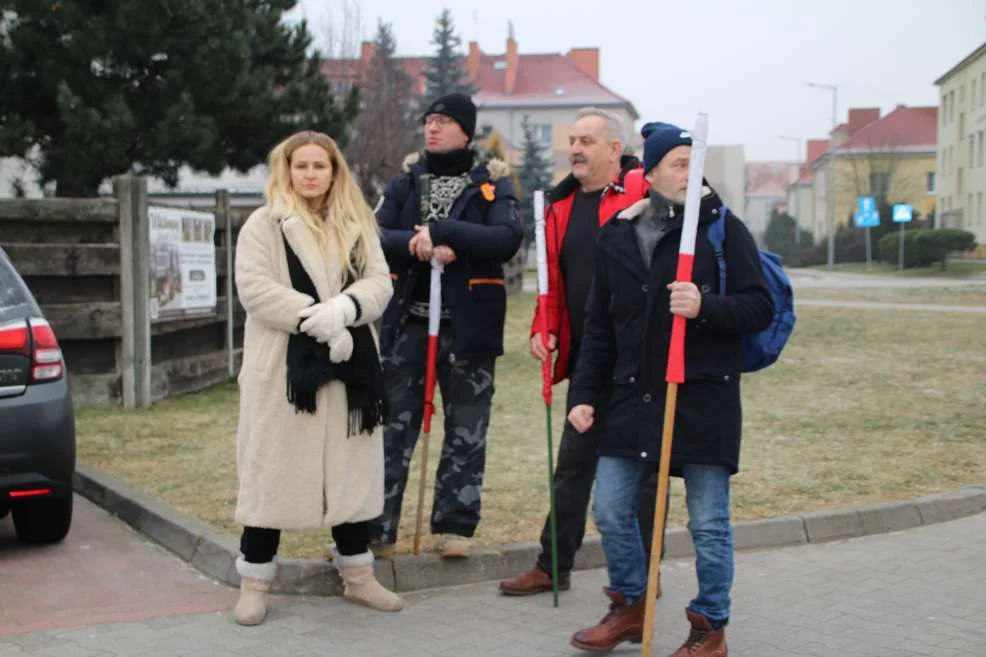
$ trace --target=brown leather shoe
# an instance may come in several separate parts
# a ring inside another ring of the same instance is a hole
[[[501,581],[499,587],[501,593],[508,596],[527,596],[552,591],[552,580],[550,575],[536,567],[515,577]],[[559,573],[558,580],[558,591],[566,591],[570,589],[570,573]]]
[[[596,652],[609,652],[622,642],[641,643],[645,608],[643,596],[635,605],[627,606],[623,595],[604,588],[604,592],[611,600],[609,612],[597,625],[577,631],[571,639],[571,645],[584,650]]]
[[[699,614],[686,609],[686,615],[691,625],[691,630],[687,639],[670,657],[727,657],[728,653],[724,629],[713,630],[708,620]]]

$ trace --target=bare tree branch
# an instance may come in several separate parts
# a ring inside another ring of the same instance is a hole
[[[347,158],[358,179],[362,190],[368,201],[373,205],[390,178],[400,172],[403,158],[416,147],[416,134],[412,104],[414,100],[412,80],[395,55],[396,45],[391,26],[380,21],[374,43],[374,54],[360,87],[361,97],[361,111],[353,126],[353,132],[347,152]]]
[[[361,45],[365,35],[365,25],[362,18],[362,9],[358,0],[342,0],[322,23],[321,34],[322,49],[326,59],[360,59]]]

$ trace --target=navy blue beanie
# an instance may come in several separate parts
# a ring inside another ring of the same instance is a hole
[[[671,149],[684,145],[692,146],[692,138],[690,132],[669,123],[657,122],[651,122],[644,125],[641,129],[641,134],[644,140],[643,168],[645,173],[651,171],[664,157]]]

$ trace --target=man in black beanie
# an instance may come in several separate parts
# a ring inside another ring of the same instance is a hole
[[[480,518],[480,498],[485,466],[486,436],[493,394],[495,359],[502,354],[506,299],[502,264],[512,258],[522,243],[522,227],[507,165],[497,160],[475,167],[475,152],[468,147],[475,133],[477,110],[470,96],[452,93],[433,102],[423,115],[425,154],[412,153],[404,161],[405,172],[391,180],[375,211],[395,290],[382,322],[380,343],[387,393],[388,415],[384,436],[385,482],[385,510],[374,526],[372,547],[379,557],[394,555],[408,470],[422,421],[427,347],[430,260],[444,265],[437,373],[445,418],[445,435],[436,476],[430,532],[440,536],[439,549],[444,558],[468,557],[472,537]]]
[[[586,432],[596,423],[596,405],[605,408],[594,501],[594,517],[607,560],[609,611],[599,623],[574,633],[571,644],[592,652],[607,652],[623,642],[643,640],[647,580],[647,562],[636,516],[641,487],[658,467],[665,411],[668,347],[675,315],[688,320],[684,380],[677,392],[670,475],[684,479],[689,529],[696,555],[697,594],[685,610],[690,627],[687,639],[670,657],[726,657],[725,628],[730,619],[733,576],[733,547],[730,508],[730,477],[738,471],[741,436],[742,335],[760,332],[771,323],[774,310],[754,240],[740,219],[727,210],[714,190],[704,184],[699,204],[692,281],[676,281],[692,146],[689,132],[671,124],[655,122],[644,125],[644,176],[650,186],[647,197],[615,215],[599,232],[592,289],[587,303],[580,365],[570,386],[571,410],[568,419],[577,432]],[[726,237],[722,255],[727,266],[720,281],[719,260],[707,230],[723,216]],[[603,399],[602,382],[613,381],[611,396]]]

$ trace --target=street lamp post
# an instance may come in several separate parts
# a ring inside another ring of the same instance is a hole
[[[800,182],[802,166],[801,157],[801,139],[797,137],[780,135],[779,138],[794,142],[796,146],[796,156],[797,170],[795,184],[795,244],[800,248],[800,223],[801,219],[800,206],[800,199],[801,195]]]
[[[828,255],[827,269],[834,269],[835,252],[834,243],[835,221],[835,202],[834,198],[835,192],[835,129],[837,125],[837,86],[827,84],[808,82],[809,87],[826,89],[832,92],[832,134],[829,141],[829,172],[827,176],[827,207],[826,218],[828,229]]]

